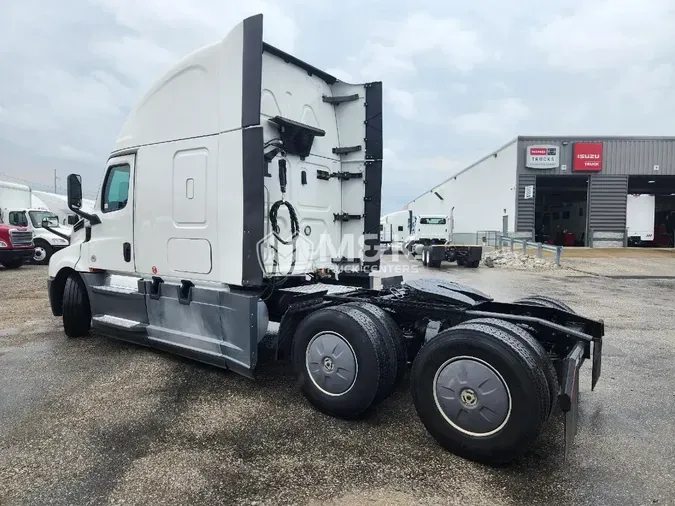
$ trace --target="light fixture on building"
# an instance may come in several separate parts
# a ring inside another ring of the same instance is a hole
[[[655,180],[650,180],[649,179],[648,184],[654,184],[655,182]]]

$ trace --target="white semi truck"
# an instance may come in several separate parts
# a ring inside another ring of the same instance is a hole
[[[53,213],[58,217],[59,222],[65,229],[70,230],[75,223],[81,219],[81,218],[70,210],[68,206],[67,196],[54,193],[32,190],[33,200],[38,199]],[[86,212],[93,212],[94,200],[83,199],[82,206],[82,210]]]
[[[34,250],[32,262],[38,264],[46,265],[54,252],[66,247],[69,243],[70,228],[60,226],[58,217],[38,199],[34,198],[30,187],[20,184],[0,181],[0,223],[21,227],[25,227],[33,233],[34,239]],[[46,219],[50,226],[57,234],[44,228],[43,223]]]
[[[411,389],[416,410],[430,433],[446,448],[468,458],[488,462],[512,461],[535,437],[557,401],[566,414],[568,449],[576,426],[579,367],[593,351],[593,386],[599,377],[603,323],[580,316],[559,301],[537,296],[503,304],[468,286],[430,279],[379,278],[382,287],[375,288],[373,273],[379,266],[379,226],[382,171],[382,83],[348,84],[264,42],[262,14],[241,21],[223,40],[190,54],[160,79],[132,111],[106,163],[102,186],[92,212],[82,210],[82,178],[72,173],[68,178],[69,207],[84,219],[75,224],[71,245],[51,256],[48,289],[53,315],[61,316],[67,337],[84,337],[93,326],[101,333],[170,351],[253,377],[269,321],[279,322],[279,332],[269,336],[280,358],[289,357],[304,395],[315,407],[332,416],[354,418],[386,399],[400,384],[412,360]],[[451,394],[458,380],[463,390]]]
[[[424,214],[415,216],[413,220],[412,234],[406,241],[405,248],[414,256],[420,256],[424,266],[435,268],[440,267],[443,261],[454,262],[461,266],[477,268],[482,257],[482,247],[477,245],[462,245],[453,243],[453,215]]]

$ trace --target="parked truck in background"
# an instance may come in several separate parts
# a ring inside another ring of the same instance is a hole
[[[72,228],[81,218],[68,208],[66,196],[54,193],[33,190],[32,194],[34,201],[34,207],[40,207],[35,205],[35,200],[39,200],[52,212],[58,217],[60,225],[70,233]],[[93,212],[94,201],[82,198],[82,210],[89,213]]]
[[[482,255],[482,246],[474,245],[461,245],[453,243],[453,215],[419,215],[414,217],[413,234],[407,239],[405,247],[413,256],[420,256],[424,266],[436,268],[440,267],[443,261],[455,262],[459,265],[474,268],[479,266]]]
[[[43,223],[46,218],[50,228],[62,231],[62,235],[69,236],[71,232],[70,227],[62,227],[59,222],[58,216],[42,205],[37,206],[30,187],[20,184],[0,181],[0,223],[8,225],[23,227],[32,232],[34,239],[34,251],[31,259],[33,263],[44,265],[48,263],[53,253],[67,246],[70,241],[66,238],[58,236],[43,227]]]
[[[654,241],[655,218],[655,195],[645,194],[628,194],[627,198],[626,215],[627,241],[629,246],[640,246]]]
[[[30,261],[34,255],[33,232],[24,227],[13,226],[0,223],[0,265],[8,269],[15,269]]]

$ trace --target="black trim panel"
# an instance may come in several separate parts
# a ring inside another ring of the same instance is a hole
[[[263,50],[282,59],[286,62],[294,65],[306,71],[310,75],[314,75],[318,77],[328,84],[331,85],[337,82],[337,78],[287,53],[277,48],[266,43],[263,43]]]
[[[242,258],[242,286],[261,286],[263,281],[263,274],[257,258],[257,246],[264,234],[264,177],[266,165],[264,160],[263,143],[263,127],[252,127],[242,130],[242,159],[243,181],[243,225]]]
[[[259,14],[245,19],[243,23],[242,80],[242,128],[260,124],[261,104],[262,72],[263,32],[263,15]]]
[[[383,140],[382,103],[382,82],[377,82],[365,84],[365,156],[366,160],[365,175],[364,220],[364,270],[378,269],[380,264],[379,257],[379,247],[380,243],[379,230],[381,210]]]

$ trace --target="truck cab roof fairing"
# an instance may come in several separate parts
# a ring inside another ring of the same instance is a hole
[[[162,76],[139,101],[130,113],[117,138],[114,153],[140,146],[216,134],[259,124],[263,42],[262,38],[263,16],[259,14],[245,19],[234,27],[222,40],[203,47],[187,55]]]

